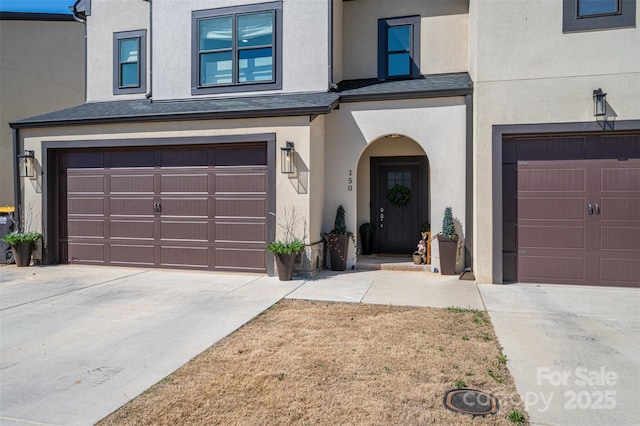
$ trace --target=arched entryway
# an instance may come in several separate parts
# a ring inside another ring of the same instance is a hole
[[[373,251],[378,254],[410,254],[414,251],[424,229],[428,226],[430,214],[429,163],[423,148],[414,140],[403,135],[391,134],[379,138],[369,144],[362,154],[358,166],[358,224],[369,222],[374,226]]]

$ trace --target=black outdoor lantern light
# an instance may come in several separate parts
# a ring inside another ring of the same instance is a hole
[[[34,156],[34,150],[25,150],[24,154],[16,156],[19,161],[19,165],[20,177],[27,177],[31,178],[35,177]]]
[[[607,94],[603,92],[601,88],[597,88],[599,89],[593,91],[594,111],[594,116],[597,117],[606,116],[606,96]]]
[[[281,147],[281,173],[286,174],[290,174],[294,173],[295,152],[294,147],[294,142],[287,141],[285,147]]]

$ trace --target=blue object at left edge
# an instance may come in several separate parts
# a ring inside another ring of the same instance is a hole
[[[69,8],[75,4],[75,0],[0,0],[0,12],[7,12],[38,13],[65,14],[72,14]]]

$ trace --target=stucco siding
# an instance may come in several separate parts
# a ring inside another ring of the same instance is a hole
[[[465,233],[465,200],[466,110],[464,98],[456,98],[378,102],[346,103],[327,117],[327,132],[325,170],[325,199],[323,228],[327,231],[331,229],[337,206],[342,203],[346,211],[347,228],[355,233],[359,224],[369,220],[369,190],[368,159],[373,156],[426,155],[429,163],[429,198],[430,222],[434,233],[441,231],[442,217],[445,207],[452,207],[454,215],[461,225],[460,232]],[[380,138],[393,133],[403,135],[403,138],[383,142]],[[348,180],[350,170],[356,178],[353,189],[349,192]],[[353,248],[349,254],[348,265],[354,265],[355,255]],[[434,265],[439,266],[439,255],[436,247],[434,251]]]
[[[468,1],[447,1],[429,0],[417,1],[364,0],[344,3],[344,79],[377,78],[378,60],[378,19],[417,15],[421,16],[421,57],[420,69],[423,74],[432,74],[467,71],[468,65]]]
[[[0,205],[14,205],[14,165],[13,140],[12,131],[8,123],[56,110],[81,104],[84,99],[84,27],[79,23],[70,21],[58,22],[53,21],[3,20],[0,24],[0,50],[2,57],[0,61],[0,118],[1,122],[0,137]]]

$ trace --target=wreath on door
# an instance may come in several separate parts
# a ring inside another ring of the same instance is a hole
[[[388,190],[387,194],[387,198],[389,202],[396,206],[401,207],[405,206],[411,198],[411,196],[409,188],[403,185],[399,184],[395,184],[393,187]]]

